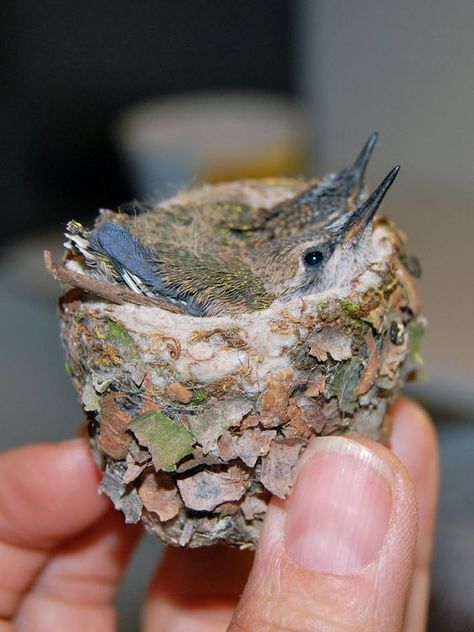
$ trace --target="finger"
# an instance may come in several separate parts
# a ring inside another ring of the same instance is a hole
[[[2,481],[0,492],[0,537],[19,546],[29,546],[40,549],[50,549],[63,539],[83,530],[109,508],[109,502],[97,493],[99,475],[86,441],[82,439],[76,439],[56,444],[40,444],[22,447],[0,454],[0,474]]]
[[[98,474],[86,442],[82,440],[55,445],[30,446],[0,456],[0,473],[5,484],[0,493],[0,535],[3,539],[3,561],[7,561],[11,571],[3,581],[10,597],[2,616],[9,617],[17,609],[15,620],[17,630],[54,630],[113,629],[115,615],[109,603],[138,534],[137,530],[127,529],[119,515],[110,511],[110,503],[97,494]],[[29,592],[17,610],[20,598],[28,587]]]
[[[427,413],[415,403],[407,399],[400,399],[392,409],[393,428],[391,442],[392,450],[407,468],[416,490],[419,514],[419,527],[415,558],[415,565],[405,618],[405,631],[410,632],[426,629],[430,583],[430,568],[433,546],[435,518],[439,487],[439,464],[437,438],[434,427]]]
[[[184,549],[168,548],[152,584],[145,603],[144,614],[144,632],[224,632],[227,628],[238,600],[243,590],[252,564],[253,556],[250,552],[218,546],[199,549]]]
[[[140,528],[124,524],[122,515],[112,509],[89,529],[58,547],[46,564],[20,605],[14,619],[18,631],[52,632],[56,631],[81,632],[85,630],[99,630],[103,632],[116,629],[116,614],[111,602],[122,576],[131,553],[141,532]]]
[[[229,630],[233,632],[281,630],[309,631],[327,629],[372,632],[395,632],[400,630],[413,566],[416,538],[417,517],[416,500],[413,485],[404,466],[388,449],[369,440],[357,438],[327,437],[313,440],[302,457],[294,485],[288,502],[272,500],[265,521],[253,569]]]
[[[98,520],[110,508],[107,500],[97,494],[98,474],[86,442],[81,439],[55,444],[47,444],[22,447],[0,455],[0,556],[1,561],[0,586],[0,617],[10,617],[16,608],[22,595],[34,579],[48,558],[50,552],[59,542],[80,532]]]

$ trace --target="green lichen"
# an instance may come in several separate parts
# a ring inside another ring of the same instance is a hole
[[[152,456],[153,465],[157,471],[162,470],[168,472],[174,471],[179,461],[193,452],[194,437],[188,429],[158,411],[149,411],[135,418],[130,422],[129,427],[141,445],[147,448]]]
[[[408,357],[414,362],[419,365],[423,365],[423,360],[421,354],[421,342],[425,331],[425,327],[424,323],[419,320],[417,320],[410,325],[409,330]]]
[[[340,410],[347,413],[353,414],[356,410],[357,406],[355,390],[358,384],[363,367],[363,363],[360,358],[354,357],[349,361],[340,363],[337,367],[331,379],[331,385],[332,389],[337,396]]]
[[[251,392],[247,392],[245,396],[246,398],[247,399],[252,402],[257,402],[259,397],[261,393],[258,391],[255,391]]]

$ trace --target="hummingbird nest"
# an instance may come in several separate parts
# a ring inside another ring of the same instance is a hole
[[[353,166],[315,183],[292,178],[243,181],[192,188],[152,207],[127,206],[116,212],[102,210],[91,232],[74,221],[68,225],[65,261],[58,266],[46,252],[46,264],[54,276],[69,287],[60,300],[59,314],[67,367],[87,417],[91,444],[103,476],[101,487],[129,522],[140,522],[167,544],[195,547],[218,542],[251,547],[255,546],[270,496],[287,497],[296,463],[312,436],[356,433],[388,443],[390,430],[389,406],[404,380],[413,375],[420,361],[419,346],[424,324],[413,280],[418,267],[406,254],[405,239],[390,220],[373,216],[398,170],[394,170],[368,199],[362,179],[375,139],[373,135]]]

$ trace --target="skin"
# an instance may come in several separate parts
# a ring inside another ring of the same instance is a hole
[[[386,537],[391,546],[383,547],[373,562],[356,574],[331,575],[294,564],[281,542],[290,502],[306,502],[296,491],[288,502],[272,500],[255,560],[250,553],[218,547],[198,550],[168,549],[144,600],[142,628],[145,632],[217,632],[348,631],[420,632],[425,629],[429,587],[429,567],[432,551],[434,520],[438,490],[438,458],[435,431],[426,413],[410,400],[398,400],[393,409],[392,451],[365,438],[338,439],[356,442],[378,458],[392,482],[393,507]],[[62,443],[25,446],[0,455],[0,568],[0,631],[115,631],[117,622],[111,602],[140,534],[140,528],[123,524],[121,516],[112,510],[107,499],[96,492],[98,476],[85,440],[79,439]]]

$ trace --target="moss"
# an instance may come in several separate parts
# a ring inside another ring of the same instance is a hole
[[[208,399],[208,395],[204,388],[194,388],[194,389],[191,387],[193,391],[193,396],[191,400],[190,399],[190,404],[196,405],[202,403]]]
[[[105,336],[114,347],[116,347],[121,356],[126,356],[130,359],[136,359],[140,356],[134,342],[127,330],[123,325],[112,319],[108,318],[104,318],[102,321],[105,329]]]
[[[348,319],[343,329],[344,333],[349,336],[352,337],[356,336],[360,337],[364,332],[367,328],[366,324],[363,320],[355,318],[350,318],[352,319]]]
[[[108,335],[111,337],[120,338],[125,341],[131,341],[130,336],[124,326],[115,321],[111,319],[105,319]]]
[[[388,300],[389,298],[397,288],[399,286],[399,282],[398,278],[394,277],[393,276],[390,280],[384,283],[381,289],[382,295],[385,300]]]
[[[361,307],[359,303],[348,299],[345,299],[341,300],[340,304],[343,310],[352,317],[360,313],[361,309]]]
[[[96,366],[100,369],[107,369],[111,367],[120,367],[123,362],[121,355],[118,353],[118,349],[112,344],[108,343],[103,343],[99,350],[99,352],[95,359]]]

